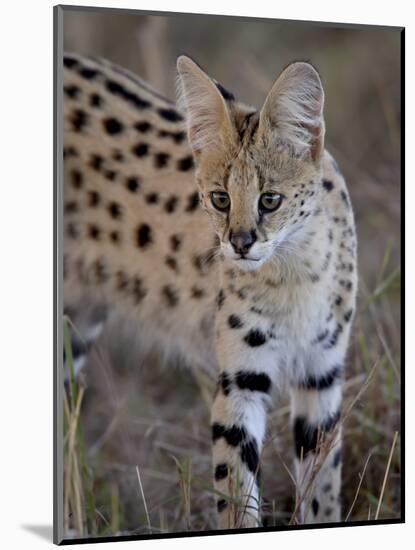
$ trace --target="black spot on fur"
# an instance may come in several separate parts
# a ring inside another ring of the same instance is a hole
[[[133,193],[137,191],[138,190],[140,185],[139,181],[137,177],[128,177],[126,181],[126,186],[129,191]]]
[[[117,219],[121,218],[121,216],[122,212],[121,207],[118,203],[114,202],[111,202],[108,206],[108,210],[110,214],[113,219]]]
[[[251,473],[255,474],[258,470],[259,462],[258,449],[256,441],[252,439],[247,440],[249,441],[244,442],[241,446],[240,454],[242,462],[244,462]]]
[[[79,97],[81,91],[79,87],[75,85],[66,85],[68,86],[64,86],[64,92],[67,97],[71,99],[75,99]]]
[[[104,120],[103,123],[104,128],[109,135],[113,135],[120,134],[123,130],[123,125],[120,121],[113,117],[111,117]]]
[[[162,288],[162,293],[165,299],[168,306],[172,307],[176,306],[179,302],[179,297],[177,292],[171,285],[167,285]]]
[[[227,429],[224,425],[214,422],[212,426],[212,438],[213,442],[220,438],[224,438],[228,445],[235,447],[239,445],[242,441],[246,439],[246,432],[244,428],[233,425]]]
[[[157,193],[153,192],[146,195],[145,199],[148,204],[157,204],[159,200],[159,196]]]
[[[197,192],[193,192],[188,198],[188,203],[185,210],[187,212],[192,212],[196,210],[198,208],[199,204],[199,193]]]
[[[177,166],[178,170],[183,171],[187,171],[191,170],[194,166],[194,161],[192,156],[187,156],[177,161]]]
[[[84,67],[79,70],[79,75],[84,78],[88,80],[92,80],[96,78],[97,76],[101,74],[98,70],[86,67]]]
[[[117,280],[116,286],[118,290],[122,291],[126,290],[128,286],[129,280],[126,274],[122,271],[118,271],[116,275],[116,282]]]
[[[139,110],[142,110],[150,107],[151,105],[149,102],[141,98],[134,93],[129,91],[116,81],[108,79],[105,83],[107,90],[114,95],[118,96],[132,105]]]
[[[92,154],[90,158],[90,163],[89,163],[91,168],[96,171],[99,172],[101,171],[103,167],[104,159],[101,155],[96,154]]]
[[[92,154],[90,160],[90,165],[94,170],[99,171],[101,170],[103,163],[104,160],[103,157],[97,154]]]
[[[335,304],[336,306],[340,306],[343,301],[343,298],[339,295],[338,295],[335,300]]]
[[[203,298],[205,295],[205,294],[204,290],[198,287],[194,286],[191,289],[191,294],[192,298],[199,299]]]
[[[81,132],[88,123],[89,121],[89,117],[86,112],[81,109],[76,109],[72,111],[70,118],[70,122],[72,123],[72,127],[75,132]]]
[[[118,244],[120,241],[120,236],[118,231],[114,231],[110,232],[110,239],[113,244]]]
[[[244,325],[243,324],[240,318],[237,315],[231,314],[228,319],[228,323],[229,327],[234,329],[239,328],[240,328]]]
[[[144,248],[148,246],[152,241],[152,232],[151,227],[147,224],[142,224],[138,227],[137,232],[137,243],[140,248]]]
[[[314,516],[316,516],[318,515],[319,507],[319,503],[317,499],[315,498],[313,498],[312,501],[312,508]]]
[[[101,108],[103,103],[103,99],[102,98],[99,94],[95,93],[92,93],[90,96],[90,106],[92,107]]]
[[[137,277],[133,280],[133,287],[132,292],[134,297],[137,304],[141,302],[144,298],[146,296],[147,292],[143,286],[142,280]]]
[[[93,267],[93,269],[95,273],[95,278],[97,283],[103,283],[107,281],[109,277],[108,273],[107,273],[105,265],[102,259],[98,259],[94,262]]]
[[[332,333],[330,338],[328,342],[324,345],[324,349],[329,349],[334,347],[337,345],[338,339],[343,330],[343,326],[339,323],[337,323],[336,327]]]
[[[123,153],[119,149],[115,149],[113,152],[112,157],[115,161],[122,162],[125,160]]]
[[[82,188],[83,184],[83,177],[82,173],[78,170],[77,169],[73,169],[70,173],[71,181],[73,187],[78,190]]]
[[[216,466],[214,476],[216,481],[219,481],[226,478],[228,475],[228,467],[226,463],[221,463]]]
[[[65,207],[64,209],[66,214],[68,214],[75,213],[79,211],[79,204],[75,201],[69,201],[65,203]]]
[[[177,252],[180,248],[182,243],[182,240],[178,235],[174,234],[170,237],[170,246],[173,252]]]
[[[146,156],[148,153],[149,148],[148,144],[144,143],[139,143],[135,145],[132,150],[135,155],[140,158]]]
[[[225,396],[229,395],[231,388],[231,381],[228,375],[224,372],[220,373],[218,381],[221,388]]]
[[[154,157],[155,168],[162,168],[167,166],[170,155],[166,153],[157,153]]]
[[[352,290],[353,286],[351,281],[347,280],[340,280],[339,283],[345,290],[350,291]]]
[[[329,334],[329,330],[327,329],[317,335],[317,337],[314,343],[319,343],[325,340]]]
[[[78,65],[78,61],[77,60],[73,58],[68,56],[64,56],[63,63],[65,67],[69,68],[73,68],[77,66]]]
[[[117,176],[117,172],[112,170],[106,170],[104,173],[105,178],[110,181],[114,181]]]
[[[159,108],[157,111],[160,116],[164,119],[171,122],[175,122],[182,121],[183,119],[179,112],[174,109]]]
[[[259,373],[242,371],[238,371],[235,376],[235,380],[238,387],[243,390],[256,391],[266,393],[270,391],[271,386],[271,382],[270,378],[267,374],[263,373]]]
[[[178,204],[179,199],[175,196],[171,196],[166,202],[164,206],[165,211],[170,214],[171,213],[172,213],[175,211]]]
[[[353,309],[348,310],[344,315],[344,318],[345,322],[349,322],[350,321],[353,314]]]
[[[329,180],[323,180],[322,183],[324,189],[328,192],[332,191],[332,190],[334,186],[333,182]]]
[[[243,288],[238,289],[236,293],[239,299],[244,300],[247,298],[247,292],[246,288],[242,287]]]
[[[177,272],[178,270],[178,265],[177,261],[174,257],[168,256],[167,256],[165,260],[166,265],[172,270]]]
[[[221,309],[225,301],[225,294],[223,290],[224,289],[220,289],[217,296],[216,301],[218,309]]]
[[[64,148],[63,151],[63,156],[64,158],[71,157],[78,157],[79,155],[79,154],[76,148],[71,146],[70,147]]]
[[[146,121],[143,121],[135,123],[134,128],[138,131],[142,133],[146,133],[150,131],[152,129],[152,125],[148,122]]]
[[[185,132],[180,131],[178,132],[172,132],[164,130],[160,130],[158,133],[158,137],[163,138],[171,138],[177,145],[185,140],[186,136]]]
[[[258,329],[251,329],[248,333],[244,338],[244,340],[249,346],[253,347],[257,347],[262,345],[265,344],[266,340],[266,335]]]
[[[101,231],[99,227],[94,224],[90,224],[88,230],[89,236],[94,240],[98,240],[100,239]]]
[[[340,379],[342,372],[342,365],[336,365],[328,372],[324,375],[319,377],[312,376],[308,376],[304,381],[300,382],[299,387],[303,389],[312,390],[322,390],[330,388],[336,381]]]
[[[219,499],[217,502],[217,509],[219,513],[223,512],[227,507],[228,506],[228,502],[224,499]]]

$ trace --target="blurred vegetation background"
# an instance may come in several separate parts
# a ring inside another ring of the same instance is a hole
[[[358,233],[360,290],[346,377],[345,408],[361,393],[344,424],[343,513],[347,521],[400,518],[401,450],[400,298],[401,126],[400,30],[374,27],[343,27],[312,23],[238,19],[231,17],[185,15],[151,16],[109,11],[80,11],[64,10],[64,50],[106,58],[133,71],[169,98],[174,100],[175,62],[178,55],[185,52],[240,99],[259,108],[275,79],[286,65],[295,60],[310,60],[320,72],[326,94],[326,144],[346,178],[354,207]],[[76,396],[80,398],[78,415],[75,403],[67,403],[65,429],[72,432],[72,445],[65,448],[66,471],[69,463],[73,478],[65,486],[67,503],[65,523],[68,536],[122,534],[213,529],[215,522],[211,477],[209,411],[196,379],[178,365],[161,366],[157,356],[141,356],[129,329],[121,322],[107,328],[92,353]],[[264,511],[267,525],[285,526],[292,516],[294,488],[287,469],[291,469],[292,446],[288,404],[283,395],[270,417],[264,456]],[[398,431],[396,447],[392,443]]]

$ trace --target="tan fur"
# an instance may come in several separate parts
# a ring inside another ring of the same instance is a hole
[[[155,337],[159,331],[163,331],[163,339],[188,355],[191,362],[214,364],[211,354],[211,334],[200,332],[201,325],[206,325],[206,317],[213,308],[217,291],[210,281],[216,272],[216,265],[210,266],[205,256],[214,246],[214,238],[207,219],[197,211],[185,215],[190,198],[195,192],[193,169],[187,172],[176,169],[177,162],[192,155],[187,141],[177,144],[169,137],[157,137],[160,131],[185,132],[184,123],[165,121],[152,110],[141,113],[133,110],[124,100],[115,97],[100,86],[99,93],[103,101],[103,109],[94,109],[89,106],[90,97],[97,89],[96,82],[90,83],[73,71],[65,70],[65,86],[76,85],[82,88],[82,95],[78,101],[65,100],[65,150],[76,147],[80,157],[66,157],[65,162],[65,206],[76,200],[80,212],[65,215],[66,237],[64,251],[66,267],[65,303],[76,303],[86,298],[105,301],[118,307],[137,317],[137,324]],[[71,120],[74,108],[84,109],[90,118],[88,129],[83,133],[73,133]],[[103,129],[102,121],[109,116],[119,118],[127,129],[119,136],[109,137]],[[152,227],[152,245],[141,249],[137,245],[136,229],[142,222]],[[170,283],[180,298],[178,307],[168,308],[161,289]],[[145,300],[136,305],[133,297],[134,281],[138,277],[149,292]],[[139,87],[140,97],[150,100],[155,107],[171,109],[172,105]],[[151,151],[148,157],[138,160],[131,149],[140,142],[148,143]],[[160,152],[170,154],[169,166],[160,170],[154,167],[154,155]],[[80,168],[85,177],[82,189],[73,188],[71,172]],[[109,279],[101,283],[96,275],[94,267],[97,260],[102,260]],[[112,201],[121,206],[122,217],[120,221],[113,219],[107,209]],[[92,155],[100,155],[104,159],[102,171],[93,170],[90,165]],[[102,231],[98,242],[88,237],[88,227],[93,223]],[[129,177],[138,177],[140,186],[136,193],[130,192],[126,186]],[[146,133],[138,132],[133,125],[138,122],[149,122],[155,128]],[[90,191],[99,192],[100,203],[96,208],[88,207]],[[128,89],[136,90],[137,86],[121,75],[115,74],[116,79]],[[68,238],[68,225],[75,223],[80,235],[79,239]],[[171,215],[166,212],[166,206],[172,197],[177,197],[177,208]],[[125,273],[128,280],[126,289],[119,290],[119,272]],[[146,198],[154,192],[158,195],[159,203],[149,205]],[[110,238],[111,231],[119,231],[120,243],[115,245]],[[178,251],[174,252],[171,241],[177,235],[181,241]],[[177,260],[177,271],[167,266],[166,257]],[[82,60],[83,66],[102,69],[96,62]],[[120,151],[125,159],[122,163],[112,159],[115,151]],[[105,172],[113,170],[117,174],[113,182],[106,179]],[[201,300],[190,299],[194,290],[203,292]],[[80,259],[84,265],[80,272],[79,265]],[[146,320],[143,328],[139,318]],[[196,229],[198,237],[194,238]]]

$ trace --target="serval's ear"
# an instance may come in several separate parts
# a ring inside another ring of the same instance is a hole
[[[186,56],[180,56],[177,61],[178,79],[178,105],[186,114],[188,137],[191,147],[195,156],[206,153],[218,152],[224,148],[230,148],[236,141],[236,130],[226,102],[217,85],[196,63]]]
[[[317,72],[309,63],[301,62],[295,62],[285,69],[274,84],[266,99],[260,114],[260,119],[258,136],[263,136],[271,141],[275,138],[293,147],[295,152],[301,155],[309,153],[312,160],[318,161],[324,149],[324,138],[325,128],[323,116],[324,98],[324,93],[321,81]]]

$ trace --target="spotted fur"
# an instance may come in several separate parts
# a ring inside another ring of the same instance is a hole
[[[213,478],[218,493],[217,506],[220,528],[251,527],[260,525],[260,456],[266,431],[265,420],[274,387],[291,386],[295,468],[300,502],[297,519],[304,522],[338,521],[341,516],[339,500],[341,477],[341,392],[345,357],[355,306],[356,286],[356,238],[352,209],[345,183],[332,157],[324,150],[324,94],[319,75],[308,63],[291,64],[276,81],[260,111],[242,104],[186,56],[178,59],[180,108],[165,99],[134,75],[103,60],[67,54],[64,60],[64,119],[65,199],[64,293],[66,305],[82,304],[85,297],[125,312],[138,325],[144,342],[162,347],[168,357],[178,351],[192,366],[218,373],[218,386],[212,409]],[[282,197],[275,212],[260,210],[259,199],[265,193],[277,193]],[[212,192],[226,193],[231,206],[220,212],[213,205]]]

